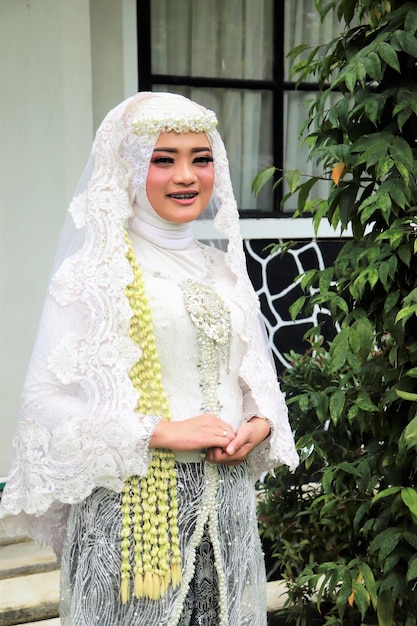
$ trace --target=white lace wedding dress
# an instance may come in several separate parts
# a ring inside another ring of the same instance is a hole
[[[177,454],[179,514],[183,583],[178,589],[171,589],[158,601],[132,599],[122,607],[120,600],[120,493],[128,476],[145,476],[153,454],[148,444],[159,417],[135,413],[138,396],[128,374],[140,357],[140,350],[127,335],[132,311],[124,291],[132,280],[132,269],[126,257],[125,224],[133,215],[129,171],[139,164],[134,178],[137,192],[145,190],[146,173],[157,134],[149,135],[149,125],[134,139],[131,130],[132,117],[145,106],[147,120],[154,115],[173,115],[172,101],[187,125],[197,109],[199,120],[205,111],[178,96],[140,93],[111,111],[98,131],[88,169],[91,178],[86,191],[75,196],[70,208],[76,228],[82,230],[82,243],[75,254],[65,254],[53,276],[23,394],[19,427],[14,442],[14,458],[0,508],[0,517],[9,517],[11,532],[29,534],[42,545],[52,545],[58,556],[62,553],[62,626],[188,626],[192,624],[228,626],[264,626],[266,617],[264,568],[257,528],[254,484],[258,474],[284,463],[293,469],[299,464],[285,406],[260,326],[258,303],[245,270],[236,205],[233,197],[224,146],[215,130],[207,130],[215,156],[215,190],[220,206],[214,222],[229,241],[228,255],[193,243],[186,249],[173,251],[131,238],[142,268],[152,313],[164,387],[173,421],[201,414],[207,387],[204,353],[198,328],[192,321],[194,303],[189,281],[202,284],[209,295],[197,320],[203,326],[210,326],[210,289],[214,288],[230,311],[232,334],[229,352],[219,356],[219,377],[216,389],[220,416],[234,428],[256,414],[270,421],[271,435],[237,468],[206,464],[199,453]],[[189,294],[191,315],[184,304],[184,293]]]

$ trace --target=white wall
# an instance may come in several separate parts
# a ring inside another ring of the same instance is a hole
[[[96,129],[109,110],[121,101],[137,92],[138,86],[136,16],[136,0],[90,0],[90,7],[92,54],[93,115],[94,128]]]
[[[68,203],[88,157],[95,128],[108,109],[137,90],[134,0],[90,0],[69,0],[0,0],[0,321],[0,483],[8,471],[12,437],[16,424],[21,390],[34,339],[57,241]],[[109,65],[109,52],[115,63]]]

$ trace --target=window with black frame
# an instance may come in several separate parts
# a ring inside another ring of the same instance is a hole
[[[296,90],[287,56],[289,50],[300,43],[325,44],[331,39],[338,25],[330,14],[322,24],[311,0],[186,0],[137,0],[138,49],[139,63],[139,86],[140,90],[171,91],[185,95],[216,111],[220,121],[220,131],[225,141],[231,166],[232,180],[242,217],[273,217],[290,215],[295,207],[291,201],[281,208],[282,189],[278,189],[273,195],[271,184],[255,199],[251,188],[252,180],[260,170],[273,164],[282,169],[299,169],[306,174],[315,172],[314,166],[307,161],[307,148],[299,144],[298,135],[306,117],[306,107],[314,96],[318,85],[305,83]]]

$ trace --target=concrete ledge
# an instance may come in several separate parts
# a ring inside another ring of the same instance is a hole
[[[50,547],[40,548],[32,541],[28,541],[21,543],[12,543],[0,545],[0,561],[1,565],[0,572],[0,579],[51,571],[59,568],[54,552]]]
[[[24,622],[26,623],[19,625],[22,626],[60,626],[61,623],[59,618],[56,618],[52,619],[33,622]]]
[[[29,615],[26,609],[20,611],[18,610],[13,610],[0,614],[0,626],[14,626],[27,623],[33,624],[33,621],[27,622],[28,619],[33,620],[41,619],[40,623],[43,625],[47,624],[46,620],[47,620],[58,615],[57,606],[52,603],[46,603],[41,606],[33,608]]]
[[[277,611],[282,608],[283,608],[284,604],[287,599],[287,586],[285,581],[281,580],[271,581],[267,583],[267,607],[268,613]]]
[[[8,626],[16,624],[22,624],[29,621],[43,620],[59,616],[59,570],[50,572],[5,579],[0,582],[0,626]]]

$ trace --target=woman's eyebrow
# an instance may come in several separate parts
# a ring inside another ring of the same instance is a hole
[[[153,150],[154,154],[156,152],[160,152],[177,153],[179,149],[173,148],[157,147]],[[192,154],[193,153],[204,152],[209,152],[211,153],[212,151],[210,147],[196,147],[191,149]]]

